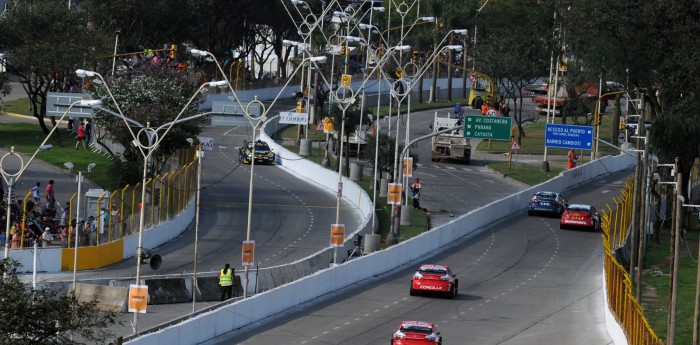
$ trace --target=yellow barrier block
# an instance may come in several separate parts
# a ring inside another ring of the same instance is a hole
[[[105,244],[99,246],[81,247],[78,248],[78,255],[77,270],[83,270],[92,269],[104,267],[118,262],[123,259],[123,238],[115,241]],[[72,271],[73,269],[74,258],[75,252],[73,248],[62,248],[61,263],[61,270],[66,271]]]

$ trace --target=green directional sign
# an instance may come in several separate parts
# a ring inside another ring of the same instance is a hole
[[[476,116],[468,116],[464,115],[464,129],[463,133],[465,138],[487,139],[496,140],[511,140],[510,134],[512,122],[512,118],[508,117]]]

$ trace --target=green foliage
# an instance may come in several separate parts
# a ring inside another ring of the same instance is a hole
[[[0,298],[4,301],[0,305],[0,344],[28,345],[33,344],[86,344],[105,343],[109,341],[113,335],[107,328],[115,323],[115,312],[102,312],[97,309],[97,301],[85,302],[78,301],[75,295],[71,293],[66,296],[55,290],[44,288],[34,290],[22,283],[16,273],[18,262],[8,259],[3,259],[0,263],[0,274],[4,277],[0,282]]]
[[[163,139],[153,154],[153,174],[159,173],[168,159],[177,149],[190,146],[186,139],[196,137],[201,131],[200,124],[202,120],[195,120],[176,124],[166,133],[167,125],[177,119],[182,119],[198,114],[198,106],[203,99],[200,93],[194,94],[195,90],[184,78],[168,65],[158,65],[144,64],[124,74],[110,79],[111,91],[121,111],[126,117],[155,129],[162,128],[158,133],[158,137]],[[97,110],[95,116],[95,122],[104,128],[109,128],[110,136],[125,148],[123,157],[127,162],[125,171],[130,171],[136,165],[132,163],[143,161],[143,156],[132,143],[133,139],[132,133],[138,137],[142,144],[149,146],[147,133],[138,134],[140,128],[135,126],[127,127],[124,120],[118,116]],[[119,113],[107,93],[107,88],[95,87],[88,90],[94,93],[95,98],[104,99],[103,106]],[[132,180],[134,174],[119,176],[127,183],[133,183],[139,179]],[[114,169],[116,173],[122,169]],[[98,142],[103,138],[97,138]]]

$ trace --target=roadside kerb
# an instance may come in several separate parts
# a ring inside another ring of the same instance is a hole
[[[474,236],[488,229],[498,222],[524,211],[533,192],[539,190],[549,190],[563,192],[596,178],[628,168],[636,164],[633,157],[624,154],[616,157],[609,156],[583,165],[573,170],[563,172],[553,179],[476,209],[442,226],[400,243],[385,250],[379,251],[315,273],[294,282],[272,289],[249,298],[194,317],[179,324],[132,339],[128,339],[127,344],[194,344],[209,340],[251,323],[327,294],[342,289],[355,283],[402,266],[415,260],[446,247],[458,239]],[[229,317],[237,314],[232,327],[230,321],[219,324],[218,320]]]

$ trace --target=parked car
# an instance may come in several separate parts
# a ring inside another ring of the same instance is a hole
[[[444,294],[450,298],[454,298],[458,292],[458,280],[456,277],[447,266],[439,265],[423,264],[413,276],[411,280],[410,295],[414,296],[421,292],[439,293]]]
[[[543,214],[554,215],[558,217],[562,214],[568,205],[567,201],[563,195],[557,192],[539,191],[531,199],[528,206],[528,215],[530,216],[538,214]]]
[[[561,217],[560,224],[560,229],[575,228],[584,228],[593,231],[598,231],[600,228],[600,217],[596,209],[592,205],[578,204],[570,204],[565,210]]]
[[[275,154],[271,150],[267,143],[261,140],[258,140],[254,142],[245,141],[243,146],[239,150],[239,159],[242,163],[246,164],[250,164],[253,158],[253,146],[255,146],[254,152],[255,161],[260,163],[269,164],[274,164],[275,160]]]
[[[434,324],[420,321],[403,321],[393,335],[391,341],[391,345],[442,345],[442,339]]]

